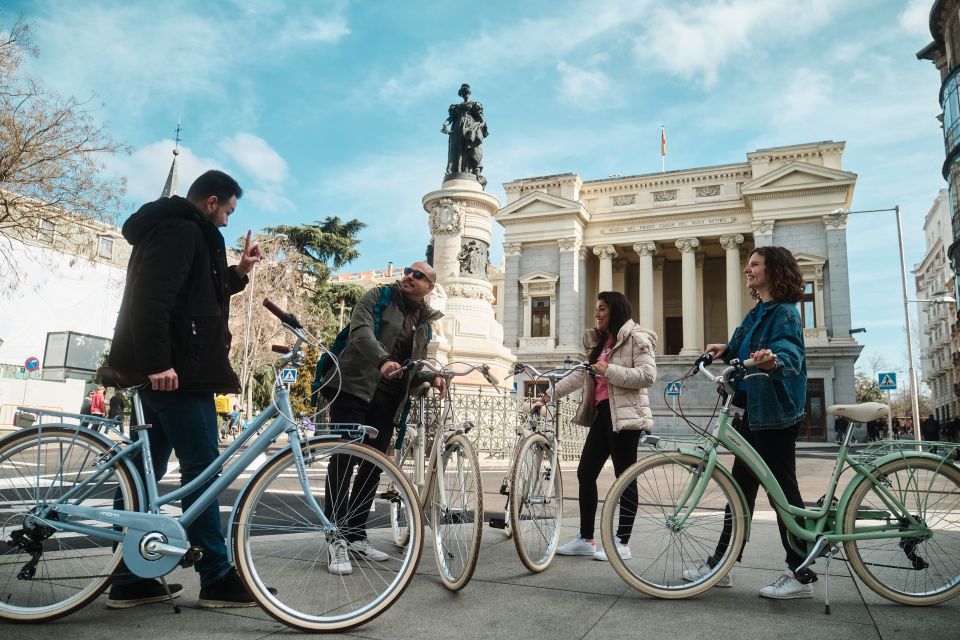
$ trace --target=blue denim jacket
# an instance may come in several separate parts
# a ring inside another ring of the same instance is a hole
[[[723,358],[727,362],[737,356],[744,336],[759,318],[759,324],[751,335],[748,347],[750,353],[763,349],[769,349],[778,356],[776,366],[767,376],[759,376],[745,380],[747,397],[747,410],[751,429],[767,429],[786,428],[798,422],[804,415],[807,376],[805,358],[805,350],[800,315],[795,305],[777,301],[770,301],[761,308],[759,304],[750,311],[730,338]]]

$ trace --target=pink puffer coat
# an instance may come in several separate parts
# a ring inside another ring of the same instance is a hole
[[[609,365],[605,375],[609,388],[609,399],[613,430],[652,430],[653,420],[647,389],[655,383],[656,375],[655,351],[658,336],[652,331],[641,327],[629,319],[621,328],[608,360]],[[594,393],[595,380],[583,370],[579,370],[557,383],[555,392],[562,397],[582,387],[583,399],[573,420],[577,424],[589,426],[595,417]]]

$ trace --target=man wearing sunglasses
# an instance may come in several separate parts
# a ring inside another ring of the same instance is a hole
[[[379,331],[377,330],[376,309],[384,294],[379,286],[367,292],[357,303],[351,315],[349,338],[339,358],[340,392],[331,406],[331,420],[335,423],[360,423],[378,428],[378,436],[365,442],[385,453],[408,400],[410,388],[427,381],[443,392],[444,380],[438,377],[411,376],[399,371],[406,360],[426,358],[431,323],[443,315],[423,301],[435,286],[436,272],[426,262],[416,262],[403,270],[403,278],[390,285],[389,304],[380,311]],[[379,470],[367,463],[360,463],[348,456],[332,456],[327,475],[327,503],[333,510],[338,525],[348,531],[345,541],[329,545],[328,570],[333,574],[344,575],[352,573],[351,554],[375,562],[387,561],[389,556],[371,545],[366,536],[365,526],[379,478]],[[323,383],[335,384],[337,372],[332,369]],[[340,499],[349,488],[349,499]]]

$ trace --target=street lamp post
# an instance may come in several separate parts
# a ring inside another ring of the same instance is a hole
[[[919,420],[919,405],[916,373],[914,365],[911,335],[912,335],[909,308],[909,301],[907,286],[907,274],[905,260],[902,225],[899,204],[892,208],[850,211],[842,209],[833,210],[832,215],[840,216],[855,213],[895,212],[896,220],[901,275],[902,295],[905,324],[909,373],[909,379],[911,387],[911,400],[913,419],[914,440],[920,441]]]

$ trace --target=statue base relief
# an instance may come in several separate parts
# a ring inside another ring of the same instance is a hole
[[[428,354],[444,363],[490,364],[491,371],[501,382],[501,389],[512,389],[513,385],[509,378],[516,357],[503,345],[503,328],[495,318],[493,288],[486,275],[493,217],[501,205],[496,197],[486,193],[471,174],[444,180],[442,189],[428,193],[423,198],[423,207],[428,214],[433,247],[433,265],[439,281],[427,302],[444,313]],[[470,376],[454,379],[459,388],[476,386],[482,390],[490,385],[476,372]]]

